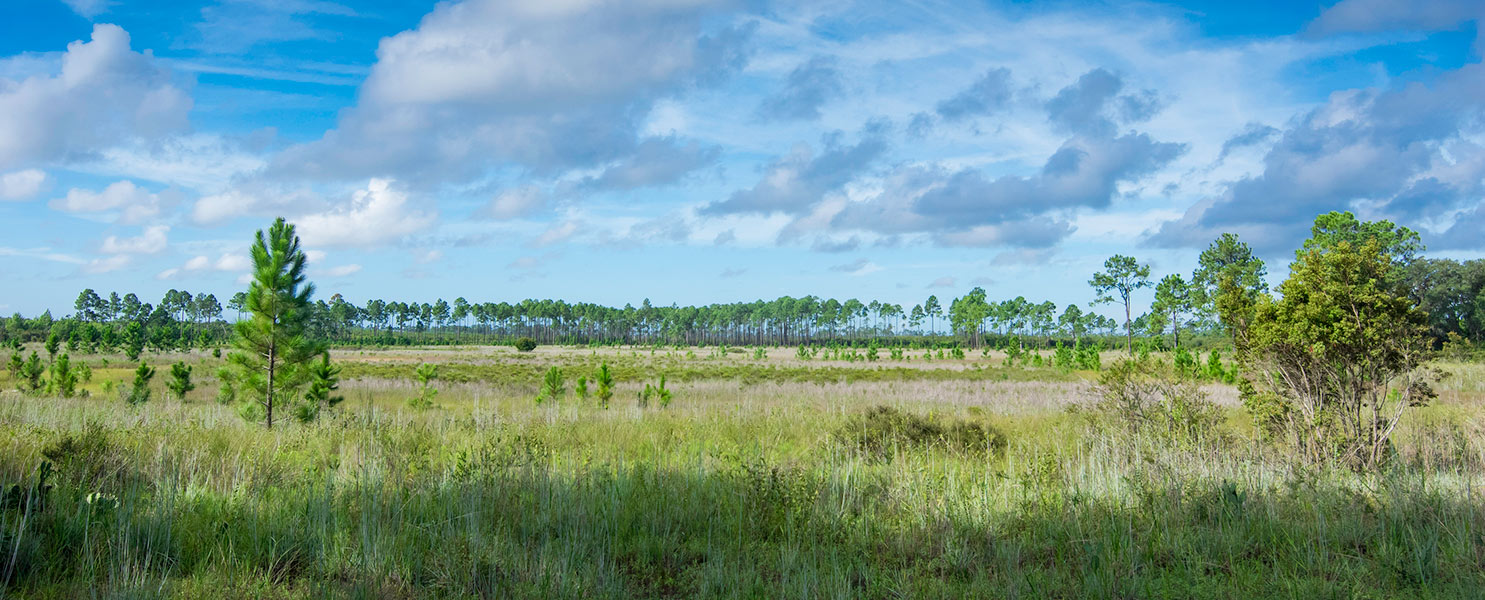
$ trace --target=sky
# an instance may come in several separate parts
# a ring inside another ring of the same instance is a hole
[[[1298,2],[794,2],[682,0],[419,1],[237,0],[10,0],[0,5],[0,312],[68,314],[80,289],[133,292],[150,301],[172,288],[227,296],[244,287],[251,236],[281,215],[297,225],[320,296],[410,301],[548,298],[609,304],[700,304],[810,295],[912,304],[984,288],[990,297],[1086,304],[1094,297],[1087,280],[1112,253],[1128,254],[1152,265],[1155,277],[1192,272],[1198,252],[1222,232],[1236,232],[1267,260],[1275,284],[1318,213],[1349,209],[1365,219],[1388,219],[1419,231],[1432,256],[1466,259],[1485,255],[1485,38],[1485,3],[1469,0]]]

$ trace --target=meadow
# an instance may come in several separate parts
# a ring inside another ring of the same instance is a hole
[[[1136,433],[1109,424],[1092,411],[1094,372],[1008,364],[999,353],[878,363],[797,358],[791,350],[544,347],[526,355],[501,346],[337,350],[346,399],[328,419],[267,429],[216,403],[209,376],[182,402],[158,394],[135,408],[105,394],[106,382],[130,375],[122,356],[83,356],[95,373],[84,398],[0,395],[0,565],[5,597],[528,598],[1074,598],[1278,597],[1283,598],[1472,598],[1485,588],[1485,510],[1480,499],[1485,461],[1485,365],[1447,362],[1438,402],[1413,414],[1398,436],[1398,456],[1384,471],[1366,473],[1299,466],[1260,438],[1227,385],[1209,381],[1202,387],[1223,416],[1214,433],[1194,440]],[[573,394],[572,379],[610,363],[618,388],[608,410]],[[411,409],[406,400],[419,394],[412,370],[422,362],[441,365],[433,408]],[[555,364],[565,369],[568,388],[563,398],[536,403],[542,372]],[[669,406],[640,406],[642,387],[665,374],[674,397]],[[184,360],[206,375],[220,359],[197,352],[148,358],[157,365]]]

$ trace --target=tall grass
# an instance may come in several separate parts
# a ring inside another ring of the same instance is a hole
[[[209,402],[156,402],[132,411],[114,400],[4,397],[0,401],[0,484],[8,485],[0,518],[0,590],[13,597],[345,597],[1008,598],[1097,597],[1474,598],[1485,588],[1485,509],[1480,505],[1483,434],[1468,427],[1478,413],[1478,385],[1458,383],[1460,396],[1424,416],[1458,431],[1441,437],[1420,418],[1392,470],[1374,475],[1299,469],[1236,427],[1220,440],[1184,444],[1092,427],[1064,408],[1081,393],[1077,383],[914,381],[840,384],[697,381],[678,386],[672,408],[639,410],[625,386],[609,411],[568,399],[538,406],[522,384],[448,384],[431,412],[398,409],[415,384],[370,379],[348,384],[339,416],[314,425],[264,430]],[[885,403],[947,423],[985,423],[1010,440],[996,452],[970,452],[934,444],[907,446],[887,456],[864,452],[838,435],[871,406]],[[56,470],[45,489],[37,486],[43,461]]]

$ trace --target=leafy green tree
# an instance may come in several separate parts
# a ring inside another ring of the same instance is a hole
[[[48,385],[52,392],[64,398],[70,398],[75,395],[79,375],[76,369],[72,368],[70,364],[70,356],[63,352],[52,364],[50,370],[50,378]]]
[[[1370,240],[1375,240],[1381,252],[1387,254],[1396,266],[1405,266],[1413,262],[1419,252],[1426,250],[1418,233],[1406,227],[1399,226],[1387,220],[1364,222],[1358,220],[1353,213],[1347,212],[1329,212],[1318,216],[1312,227],[1312,235],[1296,253],[1296,259],[1302,258],[1310,250],[1334,248],[1341,242],[1349,242],[1353,248],[1359,248]]]
[[[1156,285],[1154,302],[1152,306],[1152,311],[1170,323],[1174,336],[1174,347],[1180,348],[1180,330],[1189,320],[1196,309],[1190,285],[1179,274],[1169,274]]]
[[[302,400],[294,409],[294,416],[300,423],[309,423],[315,421],[324,411],[334,407],[343,401],[343,397],[332,395],[338,388],[341,367],[331,363],[328,351],[321,354],[321,360],[311,365],[309,387]]]
[[[227,358],[238,392],[252,391],[242,407],[244,417],[256,421],[261,416],[272,429],[278,396],[303,384],[308,375],[308,364],[325,350],[305,335],[314,285],[305,281],[304,271],[306,259],[293,225],[279,217],[266,234],[260,229],[250,250],[253,266],[252,278],[244,305],[251,316],[235,324],[234,350]]]
[[[137,406],[151,400],[152,392],[149,386],[156,370],[142,361],[134,373],[134,378],[130,389],[124,399],[130,406]]]
[[[1301,457],[1314,461],[1337,460],[1358,469],[1373,468],[1392,455],[1391,435],[1410,408],[1426,404],[1435,395],[1429,384],[1437,374],[1424,366],[1432,354],[1427,315],[1417,308],[1393,280],[1396,257],[1388,251],[1396,246],[1377,238],[1366,238],[1359,245],[1345,239],[1329,243],[1310,243],[1291,267],[1291,275],[1279,288],[1281,299],[1261,298],[1253,314],[1245,375],[1252,393],[1245,394],[1244,402],[1265,425],[1286,433]]]
[[[930,295],[923,305],[924,314],[929,318],[930,324],[930,333],[936,332],[936,319],[942,316],[943,312],[939,301],[935,295]]]
[[[1234,341],[1240,350],[1245,342],[1247,328],[1258,300],[1267,293],[1266,268],[1263,261],[1256,257],[1251,247],[1234,234],[1224,233],[1210,244],[1201,254],[1198,260],[1199,266],[1193,274],[1193,302],[1204,315],[1217,317]]]
[[[601,408],[608,409],[613,395],[613,387],[614,381],[610,370],[606,362],[602,362],[595,375],[595,382],[597,386],[596,394]]]
[[[166,382],[166,387],[174,398],[180,401],[184,401],[188,393],[196,388],[191,378],[193,368],[181,362],[177,362],[171,366],[170,380]]]
[[[589,396],[588,380],[586,376],[579,376],[576,381],[574,391],[580,400],[586,400]]]
[[[1133,338],[1133,327],[1131,311],[1131,295],[1135,291],[1149,286],[1150,266],[1140,264],[1132,257],[1116,254],[1105,261],[1103,271],[1094,274],[1089,283],[1094,289],[1097,295],[1094,304],[1113,303],[1116,299],[1122,302],[1126,314],[1125,326],[1130,355],[1134,355]]]

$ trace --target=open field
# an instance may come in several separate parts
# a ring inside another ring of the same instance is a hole
[[[1097,373],[1004,364],[1003,357],[863,362],[799,360],[790,349],[720,355],[710,350],[540,348],[532,354],[473,347],[337,351],[347,378],[338,415],[309,426],[287,423],[266,431],[215,403],[209,374],[220,361],[205,353],[147,357],[157,367],[182,359],[195,364],[201,385],[184,403],[165,399],[159,376],[154,401],[135,409],[101,393],[105,382],[130,376],[122,357],[83,357],[94,370],[89,399],[0,396],[0,484],[17,484],[0,511],[1,587],[9,597],[318,597],[1127,598],[1474,598],[1485,582],[1485,365],[1450,362],[1438,401],[1406,420],[1393,466],[1377,476],[1297,467],[1259,441],[1228,385],[1204,387],[1225,414],[1217,436],[1189,442],[1132,434],[1098,421],[1086,409]],[[888,435],[862,414],[885,405],[972,437]],[[619,385],[607,410],[572,395],[572,381],[604,361],[613,366]],[[414,365],[441,364],[435,408],[411,410]],[[557,402],[534,403],[542,371],[555,364],[567,372],[568,396]],[[669,407],[638,407],[638,392],[665,374],[676,398]],[[31,501],[44,462],[52,470],[42,502]]]

